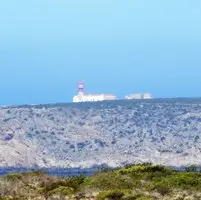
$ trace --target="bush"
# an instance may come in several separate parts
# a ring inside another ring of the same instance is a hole
[[[180,172],[182,173],[177,173],[163,180],[163,181],[165,185],[169,185],[170,187],[174,187],[184,189],[199,189],[201,186],[201,174],[195,173],[184,173]]]
[[[99,193],[97,197],[97,200],[105,200],[107,198],[108,199],[117,200],[121,199],[124,195],[124,193],[122,192],[120,192],[116,190],[112,191],[104,191]]]
[[[132,165],[126,166],[126,167],[119,170],[117,171],[120,172],[122,174],[134,174],[132,175],[140,174],[142,175],[146,173],[153,174],[158,173],[163,174],[163,176],[169,175],[173,173],[173,170],[170,169],[166,167],[159,165],[152,165],[149,163],[145,164],[137,165]]]
[[[85,176],[80,175],[82,176],[78,176],[64,179],[50,180],[49,181],[45,180],[43,182],[41,185],[41,188],[40,193],[45,194],[64,193],[69,194],[77,192],[79,189],[80,185],[84,183],[85,177]]]
[[[86,176],[82,175],[78,175],[80,176],[75,176],[70,178],[70,180],[78,184],[79,185],[83,183],[84,183],[84,182],[86,178]]]
[[[197,172],[197,166],[195,165],[191,165],[185,168],[186,173],[187,172]]]
[[[171,191],[171,187],[167,186],[169,185],[162,182],[158,182],[158,181],[156,182],[151,182],[147,187],[148,190],[155,191],[155,190],[163,196],[168,195]]]
[[[64,195],[62,196],[72,195],[73,193],[73,189],[68,187],[63,186],[59,186],[59,187],[50,191],[49,194],[50,196],[55,194]]]
[[[22,179],[22,175],[18,174],[7,174],[5,177],[6,180],[11,181],[18,181]]]
[[[132,178],[130,181],[130,177],[126,176],[122,176],[113,172],[108,172],[106,173],[100,173],[93,177],[92,178],[90,182],[90,185],[95,188],[103,190],[118,189],[132,189],[135,185],[136,181],[132,181]]]
[[[172,190],[168,187],[160,185],[161,186],[157,186],[156,189],[162,196],[168,195],[171,191]]]
[[[37,171],[23,172],[22,175],[25,176],[39,176],[39,177],[47,175],[46,173],[41,170],[35,170]]]

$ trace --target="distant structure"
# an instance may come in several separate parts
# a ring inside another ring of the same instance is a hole
[[[74,103],[83,102],[95,102],[99,101],[112,100],[117,100],[117,97],[111,94],[85,94],[84,91],[84,83],[85,82],[82,81],[78,82],[78,88],[77,95],[73,97],[73,101]]]
[[[140,93],[136,94],[130,94],[126,96],[125,95],[125,99],[129,100],[134,99],[152,99],[152,95],[149,93]]]

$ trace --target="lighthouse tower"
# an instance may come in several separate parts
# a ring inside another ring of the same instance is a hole
[[[78,84],[78,95],[84,95],[84,82],[83,81],[79,81]]]

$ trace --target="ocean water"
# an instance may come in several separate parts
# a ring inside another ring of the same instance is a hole
[[[34,171],[42,171],[48,174],[48,175],[55,176],[63,177],[78,176],[80,175],[91,176],[102,169],[101,167],[83,168],[20,168],[10,167],[6,167],[4,168],[0,168],[0,176],[4,176],[11,173],[18,173]]]

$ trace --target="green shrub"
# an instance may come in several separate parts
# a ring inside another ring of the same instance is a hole
[[[122,176],[113,172],[109,172],[107,173],[100,173],[95,176],[91,178],[90,185],[90,186],[94,187],[98,189],[104,190],[117,189],[132,189],[137,183],[128,176]]]
[[[38,170],[36,171],[32,171],[28,173],[27,174],[27,175],[32,176],[43,176],[47,175],[44,171]]]
[[[65,192],[69,194],[70,193],[74,193],[79,190],[81,184],[84,182],[85,178],[84,176],[78,176],[74,177],[64,179],[50,180],[49,181],[45,180],[44,180],[40,186],[41,186],[40,193],[44,194],[48,193],[49,194],[55,193],[56,192],[65,193]]]
[[[170,194],[171,190],[171,187],[170,187],[166,184],[162,182],[152,182],[148,184],[146,188],[148,191],[155,191],[155,190],[163,196]]]
[[[80,176],[75,176],[70,178],[71,181],[77,183],[79,185],[83,184],[86,178],[86,176],[82,175],[78,175]]]
[[[124,195],[124,193],[116,190],[112,190],[114,191],[104,191],[99,193],[97,197],[97,200],[105,200],[106,198],[108,199],[117,200],[121,199]]]
[[[198,171],[198,167],[195,165],[191,165],[185,168],[186,173],[187,172],[197,172]]]
[[[201,186],[201,174],[195,173],[180,172],[168,177],[163,180],[163,183],[170,186],[170,187],[174,187],[184,189],[199,189]]]
[[[50,196],[56,194],[62,195],[65,196],[72,195],[73,193],[73,189],[68,187],[60,186],[59,187],[54,189],[49,192],[49,194]]]
[[[157,176],[159,176],[157,177],[164,176],[162,177],[170,175],[173,173],[173,170],[163,166],[159,165],[154,165],[156,166],[149,164],[145,164],[143,165],[132,165],[129,167],[123,168],[116,171],[117,174],[123,175],[127,174],[136,178],[140,178],[141,179],[143,178],[151,180],[153,178]]]
[[[159,185],[155,188],[157,191],[158,192],[163,196],[170,194],[171,190],[170,188],[162,185]]]
[[[11,181],[18,181],[22,179],[22,175],[20,174],[14,174],[10,173],[12,174],[7,174],[5,177],[6,180]]]

